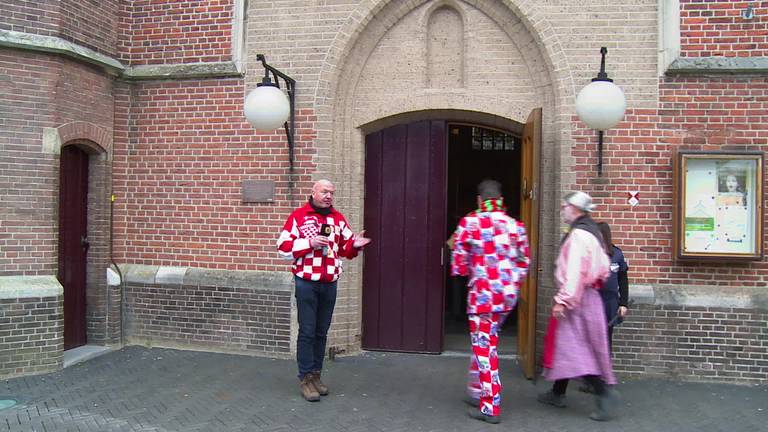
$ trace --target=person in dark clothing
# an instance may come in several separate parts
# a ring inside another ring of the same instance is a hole
[[[612,337],[614,327],[620,324],[626,316],[628,312],[628,265],[621,249],[612,243],[612,239],[611,230],[609,224],[605,222],[598,222],[598,227],[602,236],[605,250],[611,261],[610,269],[611,271],[609,276],[600,292],[603,301],[608,328],[608,333],[609,347],[612,353]]]

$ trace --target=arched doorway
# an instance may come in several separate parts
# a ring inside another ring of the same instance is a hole
[[[502,183],[510,215],[522,220],[529,226],[532,255],[536,260],[538,220],[538,154],[540,147],[541,109],[532,112],[528,125],[519,125],[518,130],[494,128],[482,124],[438,119],[396,124],[367,134],[365,140],[365,226],[370,236],[379,240],[366,250],[363,275],[363,349],[436,353],[462,346],[468,349],[462,287],[448,278],[449,254],[445,243],[460,217],[474,208],[476,184],[484,178],[494,178]],[[507,339],[519,333],[516,344],[512,339],[504,345],[523,359],[526,375],[532,376],[534,354],[536,279],[534,269],[532,277],[522,289],[518,318],[508,320]]]

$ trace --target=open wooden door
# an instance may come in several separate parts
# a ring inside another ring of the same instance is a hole
[[[529,239],[531,261],[528,276],[521,288],[517,307],[518,317],[518,357],[524,374],[529,380],[535,376],[536,362],[536,322],[538,262],[539,200],[540,187],[539,168],[541,140],[542,109],[538,108],[532,111],[529,116],[523,132],[521,162],[522,177],[521,182],[521,208],[520,217],[526,226]]]
[[[364,349],[414,352],[438,353],[442,350],[443,336],[443,310],[445,257],[443,251],[446,228],[445,200],[446,188],[446,121],[431,120],[397,125],[366,135],[364,228],[373,242],[365,249],[363,283],[363,326],[362,345]]]

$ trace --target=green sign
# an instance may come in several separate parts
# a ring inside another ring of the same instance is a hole
[[[708,217],[685,217],[685,231],[714,231],[714,218]]]

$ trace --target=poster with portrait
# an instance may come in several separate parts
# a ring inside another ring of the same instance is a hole
[[[685,152],[680,152],[676,160],[675,173],[677,211],[675,219],[676,227],[675,239],[678,259],[709,258],[758,259],[762,258],[762,208],[761,204],[763,155],[759,153]]]

